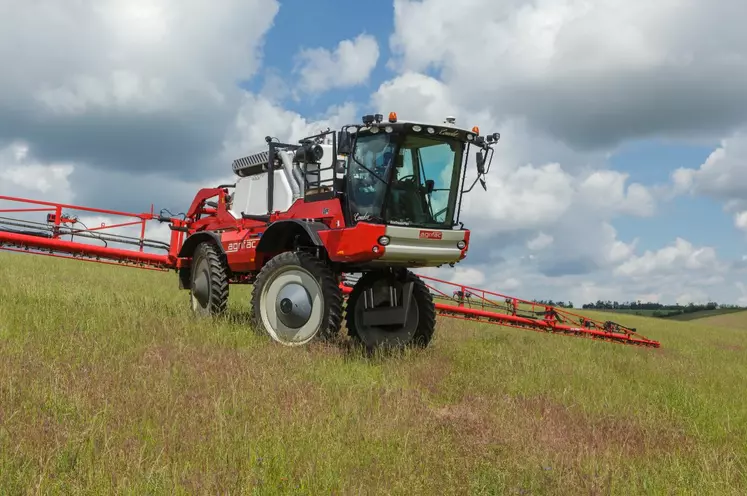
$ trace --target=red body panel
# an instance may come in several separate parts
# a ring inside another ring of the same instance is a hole
[[[335,262],[358,263],[373,260],[382,256],[386,248],[378,243],[378,239],[386,233],[386,226],[359,222],[355,227],[336,230],[321,231],[319,235],[328,251],[329,258]]]
[[[230,231],[224,232],[221,236],[221,244],[226,253],[229,266],[233,272],[250,272],[256,270],[257,266],[256,260],[256,248],[260,240],[258,235],[261,231],[254,229],[249,230],[235,231]]]
[[[361,223],[353,227],[346,228],[340,201],[336,199],[309,202],[299,199],[285,212],[275,211],[269,217],[269,224],[255,219],[236,219],[227,211],[225,202],[226,190],[216,189],[204,189],[198,194],[188,213],[190,217],[199,219],[189,227],[190,234],[200,231],[220,231],[221,243],[227,255],[229,266],[233,272],[250,272],[259,270],[267,257],[262,254],[258,254],[256,250],[262,235],[273,222],[295,219],[324,223],[329,229],[318,232],[319,236],[327,250],[330,259],[336,262],[363,262],[380,257],[384,252],[384,247],[377,243],[378,238],[385,233],[385,226]],[[218,209],[205,209],[204,204],[215,196],[219,198]],[[374,252],[375,245],[378,252]]]
[[[334,262],[351,263],[357,263],[369,261],[383,255],[385,247],[378,244],[377,240],[385,231],[385,227],[377,225],[360,223],[355,227],[325,230],[318,233],[321,240],[328,251],[329,258]],[[256,251],[265,229],[245,229],[238,231],[227,231],[221,234],[221,243],[226,253],[229,265],[233,272],[250,272],[259,270],[267,257],[263,254]],[[375,246],[378,252],[373,252]]]

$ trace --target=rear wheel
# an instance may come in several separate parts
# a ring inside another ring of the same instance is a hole
[[[252,319],[256,329],[262,329],[275,341],[287,346],[299,346],[318,339],[326,339],[335,335],[341,326],[342,304],[342,294],[335,275],[329,267],[317,258],[305,252],[284,252],[274,257],[262,268],[255,281],[252,299]]]
[[[196,249],[193,255],[190,274],[190,296],[193,313],[199,316],[209,316],[222,314],[227,306],[229,291],[228,270],[216,246],[208,242],[202,242]]]
[[[356,284],[348,299],[346,309],[346,324],[350,337],[370,351],[378,348],[391,349],[402,349],[409,346],[426,348],[434,335],[436,314],[432,296],[422,280],[412,272],[405,271],[403,277],[392,274],[371,272],[362,276]],[[402,305],[404,290],[408,283],[412,283],[412,287],[407,314],[403,324],[376,325],[366,324],[363,314],[369,308],[383,308],[393,305]]]

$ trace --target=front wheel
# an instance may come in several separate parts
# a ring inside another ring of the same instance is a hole
[[[261,270],[255,282],[252,298],[252,318],[255,328],[264,330],[274,341],[287,346],[297,346],[306,344],[317,339],[326,339],[336,334],[341,326],[342,304],[342,294],[335,276],[329,267],[317,258],[304,252],[284,252],[272,258]]]
[[[226,311],[229,293],[229,287],[228,268],[223,258],[214,244],[207,242],[202,242],[195,250],[190,271],[190,298],[192,310],[195,315],[203,317],[222,315]]]
[[[348,299],[346,309],[346,324],[350,337],[370,351],[378,348],[393,349],[402,349],[409,346],[424,348],[428,346],[434,334],[436,314],[432,295],[422,280],[412,272],[406,271],[402,277],[393,274],[372,272],[364,274],[355,285]],[[390,324],[375,324],[367,323],[364,313],[372,309],[380,311],[388,307],[401,308],[405,302],[403,297],[409,293],[408,308],[402,322]],[[407,286],[411,284],[411,292],[407,291]]]

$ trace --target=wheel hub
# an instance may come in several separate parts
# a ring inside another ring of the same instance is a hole
[[[283,314],[287,314],[291,312],[293,307],[293,304],[291,300],[287,298],[284,298],[280,303],[280,309]]]
[[[263,286],[259,298],[258,310],[264,326],[266,330],[275,341],[291,346],[304,344],[314,338],[322,327],[324,316],[324,303],[322,289],[318,282],[309,271],[304,268],[296,266],[279,267]]]
[[[307,290],[299,284],[295,283],[287,283],[278,293],[276,300],[276,309],[279,320],[288,327],[295,329],[302,327],[308,321],[311,316],[312,310],[312,303],[311,298]]]

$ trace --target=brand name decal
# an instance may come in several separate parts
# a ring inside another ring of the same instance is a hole
[[[226,252],[236,252],[240,250],[252,249],[256,249],[260,239],[255,238],[253,239],[249,239],[241,241],[229,243],[226,248]]]
[[[419,238],[422,239],[438,239],[438,240],[442,239],[443,233],[440,231],[421,230],[419,234]]]
[[[457,137],[459,137],[459,131],[457,130],[442,129],[441,131],[440,129],[439,135]]]

